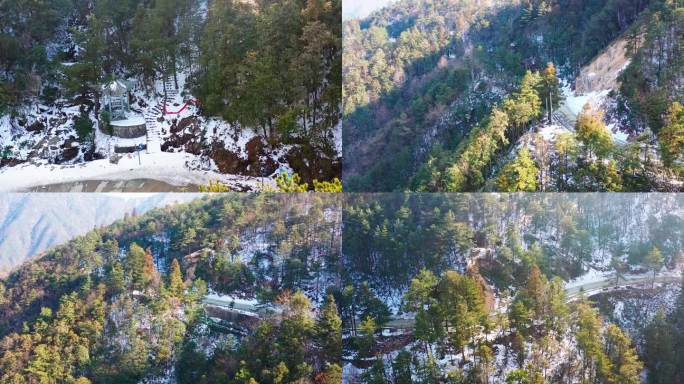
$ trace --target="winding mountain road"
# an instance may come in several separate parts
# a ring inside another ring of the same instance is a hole
[[[682,279],[681,275],[669,271],[655,275],[655,281],[651,273],[640,275],[629,275],[622,277],[617,281],[614,273],[605,276],[599,280],[588,281],[582,284],[566,286],[565,290],[569,301],[571,301],[576,298],[582,293],[586,296],[602,292],[616,290],[622,288],[637,287],[650,288],[654,282],[658,284],[680,282]]]
[[[565,290],[568,302],[576,300],[580,295],[589,296],[603,292],[610,292],[625,288],[630,288],[649,289],[654,282],[658,284],[677,283],[682,281],[681,275],[676,272],[667,271],[656,275],[655,281],[650,273],[639,275],[627,275],[616,281],[616,277],[614,273],[608,274],[599,279],[588,280],[579,284],[570,283],[566,284]],[[410,329],[414,327],[415,319],[404,316],[403,318],[393,318],[382,328],[406,329]]]
[[[655,281],[651,273],[639,275],[626,275],[617,280],[614,273],[607,274],[597,279],[589,279],[585,282],[579,283],[567,283],[565,289],[568,303],[580,297],[580,295],[589,296],[603,292],[610,292],[625,288],[640,288],[647,289],[651,287],[653,283],[659,284],[676,283],[682,280],[680,273],[667,271],[656,275]],[[207,295],[203,300],[204,304],[220,307],[226,310],[254,317],[260,317],[260,311],[264,307],[256,302],[241,300],[226,296]],[[382,327],[384,328],[403,329],[413,329],[415,322],[414,318],[405,316],[400,318],[396,317],[392,319]]]
[[[216,306],[229,311],[238,312],[242,314],[254,317],[259,317],[259,310],[263,307],[258,304],[250,301],[241,300],[226,296],[208,295],[204,297],[203,302],[206,305]]]

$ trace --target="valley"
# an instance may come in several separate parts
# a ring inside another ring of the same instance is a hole
[[[684,186],[681,170],[682,156],[681,106],[682,94],[681,37],[680,4],[666,1],[554,1],[474,2],[467,0],[423,0],[419,2],[397,1],[361,19],[344,21],[344,122],[345,182],[349,191],[488,192],[590,192],[681,191]]]

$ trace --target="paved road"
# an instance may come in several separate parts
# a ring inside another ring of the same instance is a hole
[[[608,292],[627,287],[651,288],[654,277],[650,274],[635,276],[629,276],[622,278],[616,284],[616,279],[614,274],[610,274],[599,280],[589,281],[579,285],[565,288],[568,301],[572,301],[579,297],[581,291],[586,296],[588,296],[602,292]],[[404,318],[400,319],[391,319],[385,326],[385,328],[412,329],[416,320],[410,318]],[[657,275],[655,279],[655,283],[677,283],[683,281],[680,276],[668,272]]]
[[[575,132],[575,128],[577,117],[564,102],[561,106],[552,113],[552,122],[562,127],[563,129],[573,133]],[[618,139],[613,135],[613,140],[616,144],[623,145],[629,144],[626,140]]]
[[[563,114],[558,111],[554,111],[552,114],[552,121],[560,126],[569,132],[574,132],[574,126],[569,120],[566,115]]]
[[[162,181],[150,179],[134,179],[132,180],[88,180],[53,184],[28,188],[23,192],[195,192],[199,190],[198,186],[194,185],[178,186],[172,185]]]
[[[621,278],[616,284],[616,278],[614,274],[610,274],[600,280],[592,281],[576,286],[566,288],[566,293],[569,299],[573,299],[579,296],[580,292],[584,292],[585,296],[605,291],[609,291],[626,287],[636,287],[645,286],[645,288],[650,288],[653,282],[653,278],[651,274],[635,276],[629,276],[625,278]],[[655,283],[672,283],[681,281],[681,277],[668,273],[656,275]]]
[[[592,295],[597,293],[611,291],[627,287],[639,287],[650,288],[653,281],[652,275],[648,274],[636,276],[628,276],[621,278],[616,284],[616,279],[614,274],[609,274],[598,280],[588,281],[582,284],[570,286],[565,289],[568,301],[571,301],[577,298],[581,292],[586,296]],[[205,304],[217,306],[230,310],[234,310],[239,311],[245,314],[252,314],[258,318],[260,306],[257,304],[248,303],[241,301],[235,301],[230,298],[219,298],[206,296],[203,301]],[[391,320],[383,327],[387,328],[408,329],[413,328],[415,320],[411,318],[396,318]],[[655,283],[675,283],[681,281],[681,277],[668,272],[657,275],[655,279]]]
[[[231,299],[221,299],[207,296],[203,299],[204,304],[217,306],[228,309],[233,309],[244,312],[249,312],[258,315],[259,306],[257,305],[247,303],[240,301],[235,301]]]

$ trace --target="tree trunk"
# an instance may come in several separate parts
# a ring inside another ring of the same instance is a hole
[[[177,67],[175,53],[172,57],[173,63],[173,73],[175,89],[177,90],[179,89],[177,75]]]
[[[266,128],[266,124],[264,124],[262,123],[261,125],[263,133],[265,140],[269,141],[268,140],[268,133]]]

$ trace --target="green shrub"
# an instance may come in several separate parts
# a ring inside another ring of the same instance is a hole
[[[83,113],[77,118],[76,118],[74,126],[78,135],[81,140],[87,139],[93,132],[93,124],[88,115]]]

